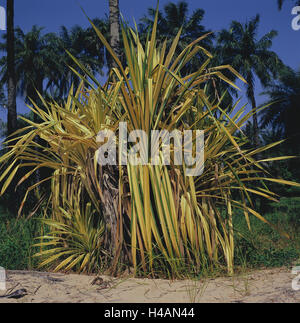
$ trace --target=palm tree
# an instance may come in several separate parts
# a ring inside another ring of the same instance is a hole
[[[7,131],[8,135],[12,134],[16,130],[17,126],[17,119],[16,96],[16,84],[14,52],[15,51],[14,46],[14,0],[7,0],[7,39],[6,46],[7,54],[6,58],[7,70],[7,87],[8,91],[7,106],[8,111],[7,120]]]
[[[58,42],[57,51],[59,54],[58,58],[59,72],[56,78],[56,84],[59,91],[57,92],[60,97],[62,97],[69,92],[71,85],[74,84],[74,88],[77,88],[80,81],[79,77],[69,68],[71,67],[78,72],[83,72],[68,53],[68,52],[74,57],[87,69],[93,74],[97,73],[102,74],[102,69],[105,63],[105,54],[104,47],[99,40],[93,28],[89,28],[85,29],[77,25],[76,25],[69,30],[64,26],[62,26],[60,32]],[[104,21],[99,19],[94,19],[93,22],[98,29],[104,34],[107,35],[108,24]]]
[[[176,4],[171,2],[165,6],[163,12],[159,11],[158,16],[158,40],[162,41],[166,39],[172,40],[177,34],[181,27],[182,31],[178,48],[176,53],[180,53],[188,44],[205,34],[209,32],[201,23],[204,17],[205,11],[201,9],[196,9],[189,17],[189,12],[188,3],[185,1],[180,1]],[[148,8],[148,15],[146,15],[141,19],[141,23],[139,24],[140,34],[144,35],[144,39],[146,39],[148,30],[152,27],[156,11],[154,8]],[[186,68],[183,72],[186,73],[197,70],[202,65],[203,61],[202,56],[197,55]],[[200,43],[205,49],[210,50],[214,47],[212,41],[214,37],[212,33],[209,36],[203,39]]]
[[[94,28],[92,26],[88,28],[87,28],[85,32],[85,49],[87,53],[93,57],[97,58],[98,60],[98,64],[101,68],[108,64],[108,52],[105,47],[99,39],[99,38],[95,32]],[[93,24],[97,27],[106,38],[107,39],[109,39],[110,31],[110,25],[109,20],[107,17],[103,19],[96,18],[92,20]]]
[[[109,9],[110,13],[109,17],[110,25],[110,44],[112,49],[113,49],[119,59],[121,57],[120,48],[120,15],[119,4],[119,0],[109,0]],[[113,59],[110,63],[111,67],[116,67],[116,64]]]
[[[42,35],[42,27],[33,26],[31,31],[26,34],[19,28],[16,28],[15,33],[15,39],[14,43],[15,49],[14,62],[17,84],[17,90],[18,94],[25,97],[27,102],[31,99],[35,101],[39,101],[39,97],[37,91],[42,94],[47,89],[54,85],[54,82],[59,72],[58,55],[55,45],[57,41],[57,38],[55,34],[50,34]],[[0,61],[1,71],[1,83],[6,82],[9,76],[8,73],[9,69],[4,56]],[[4,50],[5,44],[1,43],[0,49]]]
[[[205,11],[202,9],[196,9],[189,17],[189,12],[188,3],[185,1],[180,1],[176,4],[171,2],[164,6],[164,12],[159,11],[158,16],[158,37],[162,39],[166,38],[171,38],[176,36],[180,28],[182,28],[181,40],[187,43],[196,39],[202,35],[208,32],[205,28],[201,23],[204,17]],[[148,29],[152,27],[155,14],[156,10],[153,8],[148,8],[148,16],[144,16],[141,20],[140,29],[143,31]],[[210,46],[211,44],[211,38],[206,38],[205,41],[207,41]]]
[[[270,133],[270,139],[265,143],[268,144],[272,140],[279,140],[286,139],[276,150],[276,153],[280,153],[282,155],[287,155],[300,156],[300,145],[299,147],[300,135],[299,125],[300,119],[300,70],[296,71],[286,66],[280,73],[278,80],[269,83],[264,94],[268,95],[269,99],[266,103],[271,105],[268,109],[264,109],[261,113],[261,128],[264,129],[264,133]],[[300,181],[299,158],[280,162],[277,167],[271,163],[272,167],[270,170],[273,174],[293,180]],[[296,194],[297,197],[300,192],[294,191],[287,191],[281,189],[280,194],[285,195]],[[279,189],[276,185],[276,193]]]
[[[286,67],[281,72],[278,81],[274,81],[269,83],[264,94],[268,94],[269,98],[270,108],[263,110],[261,114],[261,125],[264,129],[270,127],[282,132],[284,136],[291,139],[290,143],[294,143],[294,147],[299,147],[299,138],[300,132],[299,128],[300,116],[300,71],[295,71],[288,67]]]
[[[78,26],[74,26],[69,30],[63,26],[58,37],[55,33],[42,34],[43,27],[33,26],[31,31],[25,34],[20,28],[15,28],[15,56],[14,60],[15,66],[18,94],[26,98],[27,103],[31,98],[34,102],[39,100],[38,92],[45,95],[49,94],[62,99],[69,90],[72,83],[77,86],[79,82],[79,78],[70,68],[70,66],[78,72],[82,71],[67,52],[71,53],[76,59],[92,73],[102,73],[101,69],[104,65],[104,50],[98,39],[96,34],[92,28],[84,29]],[[8,74],[8,70],[5,56],[0,61],[1,72],[0,72],[2,84],[7,81]],[[93,22],[102,32],[107,34],[106,30],[108,24],[96,18]],[[7,44],[3,42],[0,46],[0,50],[4,50]]]
[[[253,109],[256,109],[255,88],[255,75],[258,77],[262,85],[266,86],[271,79],[277,76],[279,70],[283,65],[276,53],[270,50],[273,39],[277,36],[277,32],[273,30],[263,36],[259,39],[257,39],[258,28],[260,19],[259,14],[257,16],[245,24],[235,21],[231,22],[230,30],[224,30],[220,32],[218,39],[218,48],[219,54],[224,63],[232,66],[247,80],[247,96],[251,103]],[[255,110],[253,115],[254,141],[256,148],[260,144],[258,124],[257,114]]]

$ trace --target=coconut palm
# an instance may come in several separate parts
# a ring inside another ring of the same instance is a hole
[[[79,76],[73,71],[82,72],[75,62],[74,59],[79,60],[86,69],[93,74],[99,73],[102,74],[102,69],[105,63],[105,56],[104,47],[96,40],[97,36],[92,28],[85,29],[77,25],[68,30],[65,26],[62,26],[60,31],[57,50],[59,53],[58,62],[60,71],[57,75],[55,83],[59,89],[59,96],[64,97],[66,93],[68,93],[72,84],[77,88],[79,84]],[[92,21],[103,33],[107,35],[108,23],[100,19],[96,19]]]
[[[180,29],[182,27],[182,32],[180,40],[182,44],[178,43],[182,46],[186,45],[208,32],[202,24],[201,24],[204,17],[205,11],[202,9],[196,9],[189,17],[189,12],[188,3],[185,1],[180,1],[176,4],[171,2],[164,7],[164,12],[159,12],[158,21],[158,38],[163,39],[171,37],[175,37]],[[148,8],[148,15],[143,17],[141,21],[140,27],[141,31],[145,31],[149,29],[153,24],[153,19],[154,19],[156,10],[152,8]],[[212,44],[211,39],[213,38],[210,37],[203,39],[202,44],[206,43],[204,48],[209,49]]]
[[[269,103],[272,103],[269,109],[262,110],[262,127],[266,128],[270,126],[281,131],[285,137],[289,137],[297,145],[299,145],[299,137],[297,138],[300,134],[299,126],[300,118],[300,71],[295,71],[288,67],[287,67],[281,71],[278,81],[269,82],[265,93],[269,96]]]
[[[222,30],[219,35],[218,40],[219,55],[222,57],[224,63],[229,63],[247,80],[247,96],[251,103],[253,109],[257,108],[255,96],[255,76],[257,76],[263,86],[266,86],[270,80],[278,75],[278,71],[283,65],[276,53],[270,50],[273,39],[277,36],[277,32],[273,30],[264,35],[260,38],[257,37],[260,18],[258,14],[251,20],[245,24],[235,21],[232,22],[229,30]],[[254,138],[255,146],[258,147],[260,143],[259,137],[258,120],[256,111],[254,110],[253,118]]]
[[[202,24],[205,12],[203,9],[196,9],[189,17],[189,12],[188,3],[185,1],[180,1],[176,4],[171,2],[165,6],[163,12],[159,11],[158,16],[158,40],[162,41],[165,39],[170,39],[176,36],[182,27],[182,31],[177,50],[178,55],[188,44],[209,32]],[[148,9],[148,14],[143,17],[139,26],[140,32],[146,40],[147,31],[152,27],[156,11],[153,7]],[[183,72],[187,73],[200,67],[203,62],[203,56],[197,54],[194,58],[183,71]],[[210,34],[202,40],[199,44],[209,51],[213,46],[212,40],[214,36]]]
[[[54,84],[55,78],[59,70],[58,59],[58,53],[55,46],[57,39],[56,34],[49,34],[43,35],[42,32],[43,28],[37,26],[33,26],[31,31],[25,34],[19,27],[15,31],[15,55],[14,60],[17,84],[17,92],[22,96],[26,97],[26,101],[39,99],[37,91],[42,94],[43,92]],[[7,82],[8,77],[8,67],[5,56],[0,60],[1,72],[1,83]],[[0,47],[3,51],[5,44],[1,43]]]
[[[44,94],[48,91],[50,95],[62,98],[68,93],[72,84],[79,85],[79,77],[70,68],[78,72],[79,68],[73,59],[79,59],[81,63],[89,72],[96,73],[102,73],[102,68],[105,62],[104,57],[104,49],[96,40],[97,37],[92,28],[84,29],[78,26],[74,26],[69,30],[63,26],[58,37],[55,33],[42,34],[43,27],[33,26],[31,31],[25,34],[19,27],[15,31],[15,63],[18,94],[25,97],[28,102],[29,97],[35,101],[40,99],[37,92]],[[5,57],[0,60],[2,83],[6,82],[7,78],[7,66]],[[96,18],[93,23],[105,34],[108,24]],[[1,43],[0,49],[4,50],[6,45]]]
[[[7,84],[8,94],[7,107],[8,111],[7,120],[7,130],[8,134],[12,134],[16,130],[17,126],[17,120],[16,97],[16,81],[14,61],[14,4],[14,0],[7,0],[7,44],[6,48],[7,52],[6,60],[7,68]]]
[[[98,60],[98,64],[103,67],[104,65],[108,65],[108,53],[105,47],[100,43],[97,35],[92,27],[88,27],[85,32],[86,36],[85,45],[86,51],[92,56],[97,58]],[[107,17],[103,19],[96,18],[92,20],[93,23],[97,28],[99,30],[109,39],[110,29],[109,19]]]

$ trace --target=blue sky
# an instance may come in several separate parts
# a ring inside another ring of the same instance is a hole
[[[293,1],[287,1],[282,11],[277,10],[276,0],[254,0],[250,1],[240,0],[188,0],[190,11],[199,8],[205,9],[205,15],[203,23],[207,28],[217,32],[223,28],[227,28],[232,20],[237,20],[244,23],[258,13],[261,15],[260,34],[262,35],[273,29],[279,31],[279,36],[275,39],[273,49],[286,64],[296,69],[300,68],[300,31],[294,31],[291,27],[291,22],[293,18],[291,12],[293,5]],[[35,24],[45,27],[45,32],[57,32],[62,24],[68,27],[78,24],[84,26],[90,25],[79,7],[82,6],[90,18],[103,17],[108,13],[108,0],[53,0],[49,1],[43,0],[15,0],[15,25],[19,26],[26,32],[30,31],[31,27]],[[126,20],[132,22],[134,17],[136,21],[147,12],[147,7],[156,7],[156,0],[149,0],[145,1],[137,0],[120,0],[121,11]],[[258,96],[262,90],[257,82],[256,94],[258,104],[262,103],[265,98]],[[18,99],[18,108],[20,112],[24,112],[24,106],[21,99]],[[160,0],[160,10],[166,4],[170,2],[169,0]],[[5,119],[5,112],[0,110],[0,117]],[[0,5],[5,6],[6,1],[0,0]],[[244,92],[241,92],[241,96],[244,96]]]

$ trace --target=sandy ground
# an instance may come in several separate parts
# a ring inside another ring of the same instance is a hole
[[[232,302],[239,303],[249,302],[254,303],[274,303],[300,303],[300,291],[292,290],[292,281],[295,277],[287,268],[258,271],[249,273],[234,277],[217,278],[200,281],[177,281],[142,279],[124,278],[114,278],[103,276],[94,284],[95,276],[82,275],[18,271],[10,271],[6,272],[7,280],[7,291],[0,291],[0,297],[21,289],[26,289],[27,295],[19,299],[0,298],[0,303],[52,303],[57,302],[62,303],[80,303],[84,302],[93,303],[195,303],[209,302],[226,303]]]

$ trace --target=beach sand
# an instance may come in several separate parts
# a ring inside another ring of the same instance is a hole
[[[0,298],[0,303],[100,303],[224,303],[234,302],[239,303],[249,302],[254,303],[300,303],[300,291],[293,290],[292,281],[296,276],[286,268],[280,268],[250,272],[232,277],[223,277],[212,279],[206,279],[198,281],[190,281],[186,280],[178,281],[126,278],[114,278],[101,275],[98,284],[92,284],[96,276],[54,273],[19,271],[7,271],[7,291],[0,291],[0,296],[22,289],[26,289],[27,295],[19,299]]]

